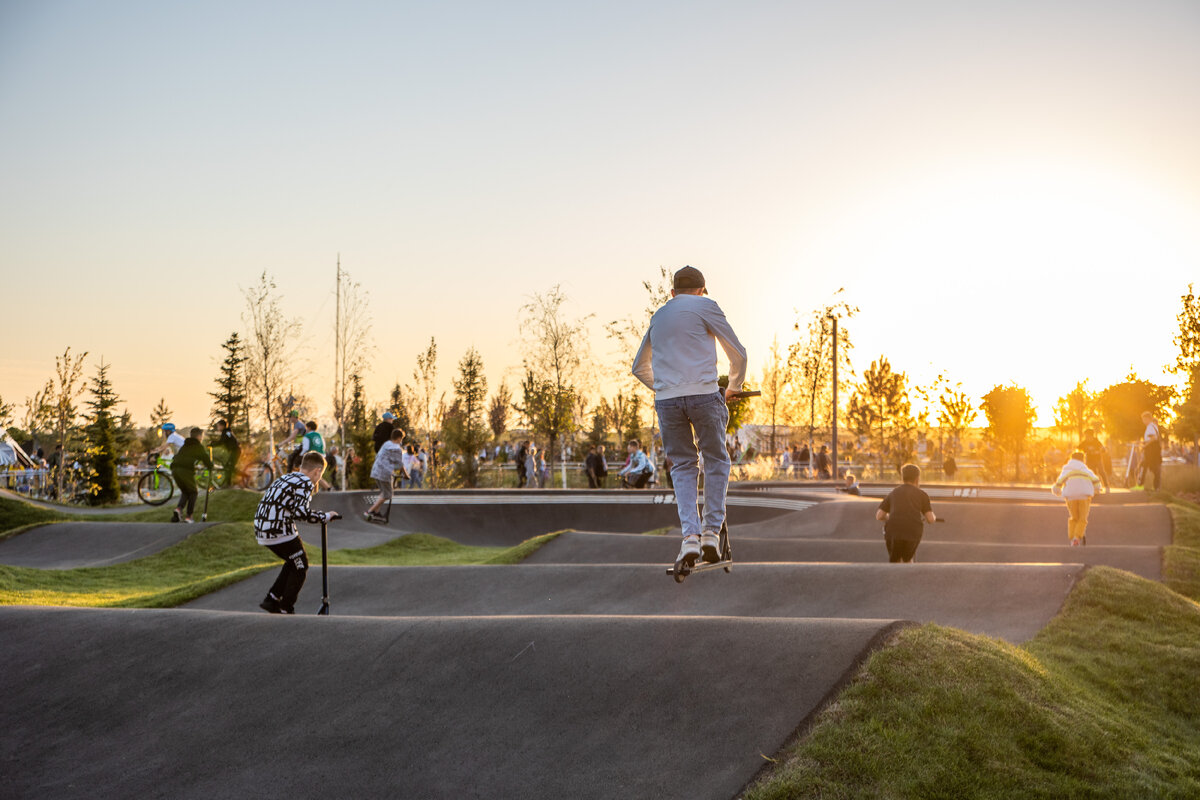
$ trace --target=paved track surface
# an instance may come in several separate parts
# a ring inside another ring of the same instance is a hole
[[[60,522],[34,528],[0,542],[0,564],[45,569],[69,569],[81,567],[99,567],[133,560],[154,554],[182,541],[190,535],[216,523],[206,523]]]
[[[879,620],[558,617],[443,619],[285,618],[246,614],[7,607],[0,610],[0,636],[6,644],[5,668],[0,671],[0,794],[7,798],[135,797],[216,800],[251,797],[544,798],[731,798],[841,681],[893,623]],[[701,703],[705,686],[714,696]]]
[[[1075,547],[1054,544],[1034,545],[924,541],[918,552],[918,563],[1071,563],[1112,566],[1156,580],[1161,577],[1162,548],[1155,546],[1097,546]],[[678,548],[677,539],[667,536],[639,536],[586,532],[565,532],[526,559],[524,564],[606,564],[619,563],[660,564],[664,566],[672,560]],[[732,543],[736,562],[828,562],[873,563],[888,562],[886,548],[881,535],[872,540],[822,539],[769,539],[736,537]]]
[[[519,499],[468,492],[454,505],[431,494],[395,505],[389,529],[356,520],[366,494],[318,494],[349,518],[330,527],[331,547],[368,547],[415,529],[473,544],[513,544],[535,534],[570,527],[605,532],[562,535],[526,564],[512,567],[335,567],[329,572],[333,617],[316,618],[322,572],[315,564],[294,618],[256,612],[274,572],[263,573],[175,611],[0,607],[5,663],[0,683],[0,798],[237,798],[260,795],[342,797],[578,797],[731,798],[840,686],[902,620],[933,621],[1018,642],[1030,638],[1054,615],[1088,563],[1110,563],[1148,575],[1157,571],[1161,545],[1170,542],[1170,517],[1162,507],[1095,507],[1086,548],[1063,547],[1065,512],[1061,505],[934,501],[946,523],[927,527],[916,565],[885,565],[874,500],[836,499],[808,508],[812,495],[739,497],[731,513],[736,563],[731,574],[713,570],[677,585],[663,570],[678,546],[676,537],[632,534],[676,524],[670,498],[661,493],[538,492]]]
[[[933,502],[934,512],[947,521],[925,526],[924,541],[1006,544],[1061,544],[1067,541],[1065,505],[998,503],[966,501]],[[789,513],[750,525],[741,525],[731,511],[731,529],[737,534],[755,538],[798,538],[873,539],[881,536],[881,523],[875,520],[876,500],[848,499],[822,504],[802,512]],[[1169,511],[1162,505],[1141,504],[1124,506],[1104,505],[1091,508],[1087,533],[1089,545],[1132,545],[1165,546],[1171,543],[1172,522]],[[598,526],[580,527],[585,530],[605,530]]]
[[[874,564],[739,564],[728,574],[718,571],[691,576],[681,587],[665,574],[665,566],[640,564],[632,565],[564,565],[436,567],[331,567],[329,581],[333,614],[342,615],[391,616],[556,615],[708,615],[742,617],[881,618],[934,622],[1019,643],[1031,637],[1055,615],[1084,568],[1080,565]],[[264,573],[188,604],[188,608],[251,612],[274,580],[274,574]],[[314,613],[319,604],[320,590],[308,589],[306,600]],[[319,565],[309,579],[319,588]]]

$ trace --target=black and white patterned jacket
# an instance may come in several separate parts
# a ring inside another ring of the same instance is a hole
[[[304,473],[294,472],[280,477],[267,488],[256,510],[254,521],[256,540],[260,545],[271,545],[288,541],[300,536],[295,523],[297,519],[315,524],[327,520],[327,514],[308,507],[315,488],[313,483]]]

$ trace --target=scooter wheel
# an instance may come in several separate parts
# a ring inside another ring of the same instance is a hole
[[[686,576],[678,572],[676,572],[673,577],[676,583],[682,583]]]
[[[731,567],[727,566],[725,567],[724,568],[724,572],[727,573],[727,574],[731,572]]]

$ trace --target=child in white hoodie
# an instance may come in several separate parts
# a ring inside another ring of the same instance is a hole
[[[1101,485],[1101,479],[1086,466],[1084,452],[1076,450],[1064,466],[1052,490],[1055,495],[1065,497],[1068,513],[1068,535],[1071,546],[1086,545],[1086,530],[1091,500]]]

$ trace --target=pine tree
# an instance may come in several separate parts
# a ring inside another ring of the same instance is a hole
[[[498,440],[507,429],[512,401],[511,392],[503,380],[501,385],[493,396],[488,411],[488,423],[493,435],[494,439]]]
[[[474,488],[478,481],[478,467],[475,456],[489,439],[489,430],[484,418],[487,383],[483,370],[483,362],[477,351],[472,346],[459,363],[460,374],[453,382],[456,398],[451,414],[447,414],[445,422],[445,438],[451,450],[462,455],[461,468],[464,483],[469,488]]]
[[[211,412],[211,419],[213,423],[220,419],[225,419],[237,438],[244,440],[248,437],[247,397],[244,364],[247,360],[243,343],[235,330],[221,345],[226,354],[220,368],[220,375],[214,379],[219,391],[208,393],[214,400]]]
[[[150,416],[152,427],[156,428],[160,428],[163,423],[170,422],[173,416],[173,411],[166,407],[165,398],[160,398],[158,405],[152,410]]]
[[[347,422],[347,436],[356,456],[356,460],[349,470],[351,488],[362,489],[372,488],[373,484],[370,474],[373,467],[375,453],[373,445],[371,422],[367,413],[361,377],[357,373],[351,376],[352,393]]]
[[[90,386],[91,399],[85,402],[90,411],[86,416],[87,462],[89,469],[89,501],[94,505],[116,503],[120,497],[118,473],[117,421],[111,411],[119,400],[108,377],[109,365],[101,360]]]

